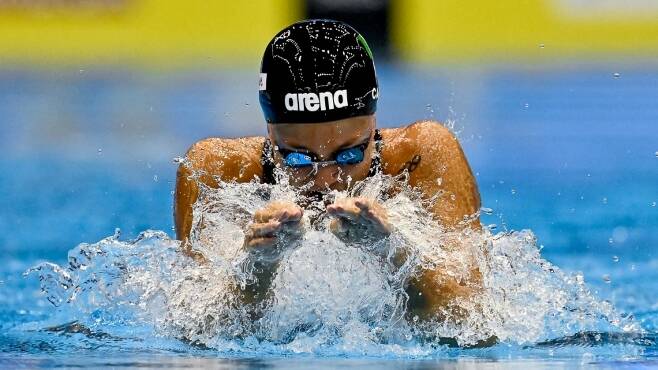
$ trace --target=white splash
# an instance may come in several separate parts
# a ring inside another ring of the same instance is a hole
[[[482,231],[446,232],[432,218],[422,205],[417,194],[390,177],[375,176],[354,186],[350,192],[333,192],[330,197],[362,196],[379,199],[397,230],[387,239],[367,246],[347,245],[330,233],[322,201],[312,202],[304,213],[305,234],[302,241],[281,248],[281,256],[265,298],[255,302],[245,300],[253,284],[257,283],[259,266],[242,247],[244,228],[256,210],[275,199],[303,202],[302,195],[284,182],[280,185],[221,183],[219,189],[203,188],[199,200],[194,207],[194,226],[190,242],[191,249],[203,255],[207,262],[197,262],[183,253],[179,242],[158,231],[146,231],[133,241],[121,241],[117,234],[94,244],[82,244],[70,251],[67,267],[44,262],[30,270],[38,274],[46,297],[70,320],[90,323],[90,313],[100,313],[124,325],[149,325],[155,333],[230,352],[267,353],[301,353],[417,357],[433,354],[444,338],[451,338],[461,345],[470,345],[494,337],[503,342],[522,344],[566,336],[585,331],[624,332],[641,330],[631,319],[622,318],[609,303],[598,300],[588,289],[582,276],[565,273],[541,257],[534,235],[529,230],[494,234],[486,228]],[[472,298],[460,300],[433,319],[420,320],[408,312],[409,296],[405,289],[408,282],[421,268],[442,269],[454,275],[467,274],[474,264],[482,275],[483,291]]]

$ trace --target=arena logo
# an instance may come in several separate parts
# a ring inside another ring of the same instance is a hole
[[[289,93],[284,96],[285,106],[288,111],[302,111],[306,110],[311,112],[320,110],[323,111],[346,107],[348,104],[347,90],[338,90],[335,92],[322,92],[318,94],[314,93]]]

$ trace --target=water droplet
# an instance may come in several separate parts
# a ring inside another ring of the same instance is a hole
[[[658,151],[655,152],[655,157],[657,157],[658,159]]]
[[[657,202],[655,201],[654,200],[651,204],[652,207],[656,207],[657,206]]]
[[[251,105],[248,103],[243,104],[246,106],[244,107],[248,107]]]
[[[602,276],[603,281],[608,284],[611,283],[611,280],[609,275],[606,274]]]
[[[613,76],[614,78],[618,78],[620,77],[620,73],[616,72],[614,74],[613,72]]]
[[[153,181],[156,182],[158,182],[158,175],[154,175],[153,177]]]
[[[511,194],[514,194],[512,195],[516,194],[516,189],[512,188],[511,190]]]
[[[413,322],[417,322],[419,319],[419,318],[416,314],[413,318]]]
[[[529,103],[525,103],[524,106],[525,108],[529,108]]]
[[[497,229],[498,225],[496,224],[491,224],[486,227],[491,231],[493,231]]]
[[[84,69],[80,69],[79,72],[81,74],[85,72],[85,70]]]
[[[607,204],[608,202],[608,201],[607,197],[603,197],[605,198],[602,198],[602,202],[603,204]]]
[[[492,215],[493,213],[493,209],[485,207],[483,207],[480,209],[482,213],[488,215]]]
[[[539,46],[539,48],[544,49],[545,48],[545,44],[544,43],[540,43]]]
[[[97,155],[102,155],[102,150],[103,152],[102,148],[98,148],[97,153],[99,154]]]
[[[608,242],[610,243],[608,244],[614,244],[614,242],[613,238],[609,238]]]
[[[615,262],[619,262],[619,257],[615,255],[612,257],[613,262],[614,261]]]
[[[612,234],[612,239],[613,239],[615,243],[619,243],[619,244],[623,243],[628,239],[629,233],[627,228],[622,226],[621,226],[614,228]]]

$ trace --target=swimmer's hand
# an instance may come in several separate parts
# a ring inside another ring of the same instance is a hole
[[[293,202],[275,201],[268,204],[254,214],[254,219],[245,232],[244,247],[247,251],[256,255],[258,259],[271,262],[277,259],[281,250],[295,240],[300,238],[304,232],[302,220],[303,210]]]
[[[327,213],[336,218],[330,222],[330,230],[341,239],[346,242],[367,243],[375,242],[384,238],[391,234],[393,228],[388,219],[388,214],[382,205],[373,199],[363,198],[346,198],[339,199],[333,204],[327,206]]]

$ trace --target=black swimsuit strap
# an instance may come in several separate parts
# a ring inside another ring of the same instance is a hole
[[[375,149],[376,153],[373,155],[369,171],[368,176],[373,176],[381,170],[381,149],[383,142],[381,134],[379,129],[375,129],[374,138],[375,145]]]
[[[273,149],[270,140],[266,137],[263,147],[261,158],[261,163],[263,167],[262,183],[269,184],[275,184],[276,182],[274,174],[275,165],[273,159]],[[381,157],[382,137],[379,129],[375,129],[374,137],[376,153],[373,156],[369,171],[368,176],[373,176],[381,170]]]
[[[261,162],[263,169],[262,179],[262,183],[275,185],[276,183],[274,176],[275,164],[273,158],[273,149],[270,141],[267,137],[264,142],[263,149],[261,155]]]

